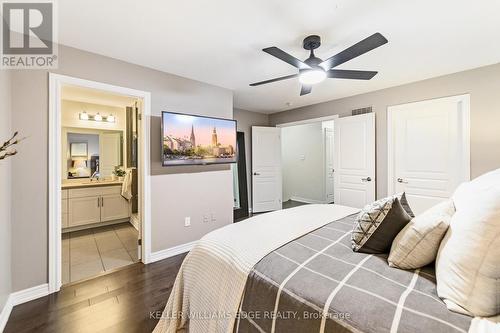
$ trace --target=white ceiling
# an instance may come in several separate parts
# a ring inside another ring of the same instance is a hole
[[[276,112],[344,97],[500,62],[500,0],[472,0],[308,0],[146,0],[66,0],[59,2],[59,33],[60,43],[234,90],[234,105],[239,108],[267,113]],[[330,79],[314,87],[311,94],[300,97],[298,80],[294,79],[257,87],[249,87],[248,83],[295,73],[295,68],[261,51],[264,47],[277,46],[301,59],[307,58],[308,54],[302,47],[302,39],[309,34],[320,34],[323,43],[316,55],[325,59],[375,32],[381,32],[390,42],[385,45],[337,68],[375,70],[380,73],[370,81],[340,80]]]

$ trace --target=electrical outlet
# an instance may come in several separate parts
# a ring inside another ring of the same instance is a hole
[[[214,213],[211,213],[211,222],[216,222],[216,218]]]
[[[190,217],[185,217],[184,221],[184,225],[185,227],[189,227],[191,225],[191,221]]]
[[[207,215],[204,215],[203,218],[203,223],[208,223],[209,221],[209,219]]]

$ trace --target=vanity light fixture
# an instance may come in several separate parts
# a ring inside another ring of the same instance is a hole
[[[84,112],[79,114],[80,121],[81,120],[89,120],[89,116],[85,110]]]
[[[98,113],[94,115],[90,114],[89,115],[86,111],[82,111],[84,112],[79,113],[79,120],[94,121],[100,122],[104,121],[110,123],[115,123],[116,119],[114,115],[111,114],[107,116],[103,116]]]

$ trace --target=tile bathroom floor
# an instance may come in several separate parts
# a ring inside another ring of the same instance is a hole
[[[62,283],[66,284],[95,276],[103,272],[109,271],[121,267],[126,266],[138,261],[138,247],[137,242],[138,236],[138,232],[129,222],[120,224],[67,233],[63,233],[62,238]]]

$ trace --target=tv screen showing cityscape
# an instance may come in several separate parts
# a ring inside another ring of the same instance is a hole
[[[236,121],[234,120],[216,118],[167,112],[162,112],[162,162],[163,166],[171,166],[201,164],[233,163],[237,162],[236,142]]]

